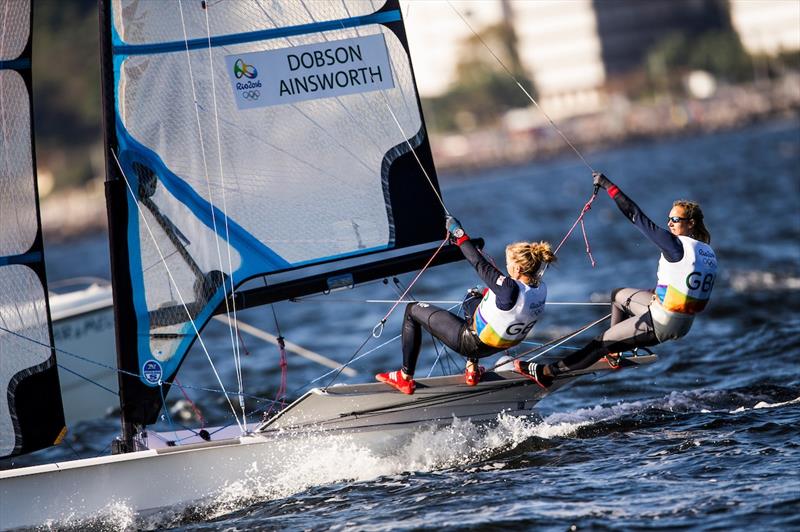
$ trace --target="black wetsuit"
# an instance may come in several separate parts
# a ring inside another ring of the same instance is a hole
[[[472,327],[472,321],[475,310],[483,297],[477,295],[466,300],[463,306],[465,318],[460,317],[444,309],[425,303],[410,303],[406,307],[402,330],[403,370],[406,374],[413,376],[421,347],[421,328],[425,329],[451,349],[472,360],[491,355],[504,349],[485,345],[479,340]],[[497,307],[503,310],[509,310],[515,306],[520,288],[514,280],[502,274],[497,268],[487,261],[469,240],[465,240],[459,247],[467,260],[475,269],[481,279],[495,295]]]
[[[609,353],[615,353],[639,347],[645,347],[658,344],[649,308],[653,298],[653,289],[618,288],[612,291],[611,317],[611,327],[579,350],[575,351],[556,364],[548,366],[553,376],[566,371],[585,369]],[[679,238],[663,228],[658,226],[643,213],[638,206],[615,185],[609,185],[608,192],[622,213],[652,242],[659,248],[667,261],[678,262],[683,259],[684,249]]]

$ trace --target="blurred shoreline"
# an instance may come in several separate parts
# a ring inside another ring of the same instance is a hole
[[[800,75],[792,74],[775,81],[722,87],[711,98],[699,99],[661,97],[655,102],[632,102],[621,96],[611,96],[605,110],[599,113],[555,120],[556,125],[576,148],[582,152],[622,145],[632,142],[693,135],[731,129],[766,120],[797,117],[800,113]],[[478,130],[468,134],[433,137],[431,144],[437,168],[441,173],[465,174],[494,167],[518,165],[551,158],[572,150],[539,110],[532,109],[529,113],[538,117],[535,126],[510,128],[506,127]]]
[[[632,142],[698,134],[733,129],[757,122],[783,118],[791,119],[800,116],[800,75],[792,74],[770,82],[722,87],[711,97],[704,100],[662,97],[656,102],[631,102],[622,97],[611,97],[605,112],[555,121],[558,127],[578,150],[585,151],[622,145]],[[536,124],[528,127],[509,127],[499,126],[456,135],[431,135],[431,145],[439,174],[447,174],[443,180],[456,179],[493,167],[514,166],[552,158],[572,150],[540,113]],[[62,242],[89,234],[107,231],[103,178],[96,178],[83,187],[60,190],[43,198],[41,209],[43,230],[47,242]]]

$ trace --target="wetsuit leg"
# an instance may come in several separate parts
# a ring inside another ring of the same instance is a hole
[[[658,344],[649,310],[649,305],[652,299],[652,292],[648,290],[625,288],[614,291],[612,307],[612,326],[579,350],[572,353],[557,363],[550,366],[550,372],[555,375],[568,371],[584,369],[590,366],[609,353],[627,350],[637,347],[645,347]],[[615,317],[620,321],[614,322]]]
[[[421,327],[426,330],[452,350],[459,352],[461,335],[465,320],[441,308],[424,303],[411,303],[406,308],[402,331],[403,371],[409,375],[413,375],[416,367],[421,344]]]
[[[653,292],[650,290],[631,288],[619,288],[612,291],[611,318],[611,326],[612,326],[630,317],[642,314],[648,311],[648,308],[652,298]]]

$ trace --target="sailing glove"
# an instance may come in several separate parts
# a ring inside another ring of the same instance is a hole
[[[451,240],[456,244],[460,246],[464,241],[469,240],[469,236],[465,232],[459,221],[455,217],[447,216],[446,219],[446,227],[448,231],[451,236]]]
[[[599,172],[595,172],[592,174],[593,178],[593,184],[604,189],[608,189],[609,185],[610,186],[614,184],[603,174]]]
[[[619,188],[612,182],[603,174],[599,172],[593,172],[593,183],[595,187],[599,187],[605,189],[611,198],[614,199],[619,192]]]

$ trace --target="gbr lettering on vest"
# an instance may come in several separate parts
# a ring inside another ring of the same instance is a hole
[[[659,262],[656,294],[658,301],[663,309],[669,312],[691,315],[701,312],[706,306],[710,298],[717,272],[717,260],[714,252],[709,245],[686,236],[679,236],[684,252],[682,260],[674,263],[668,262],[662,254]]]
[[[541,281],[537,287],[530,286],[515,280],[519,288],[519,292],[515,306],[508,310],[502,310],[497,307],[495,294],[491,290],[487,290],[486,294],[474,313],[473,329],[482,343],[489,346],[501,348],[509,348],[522,342],[544,312],[547,290],[546,285]]]

